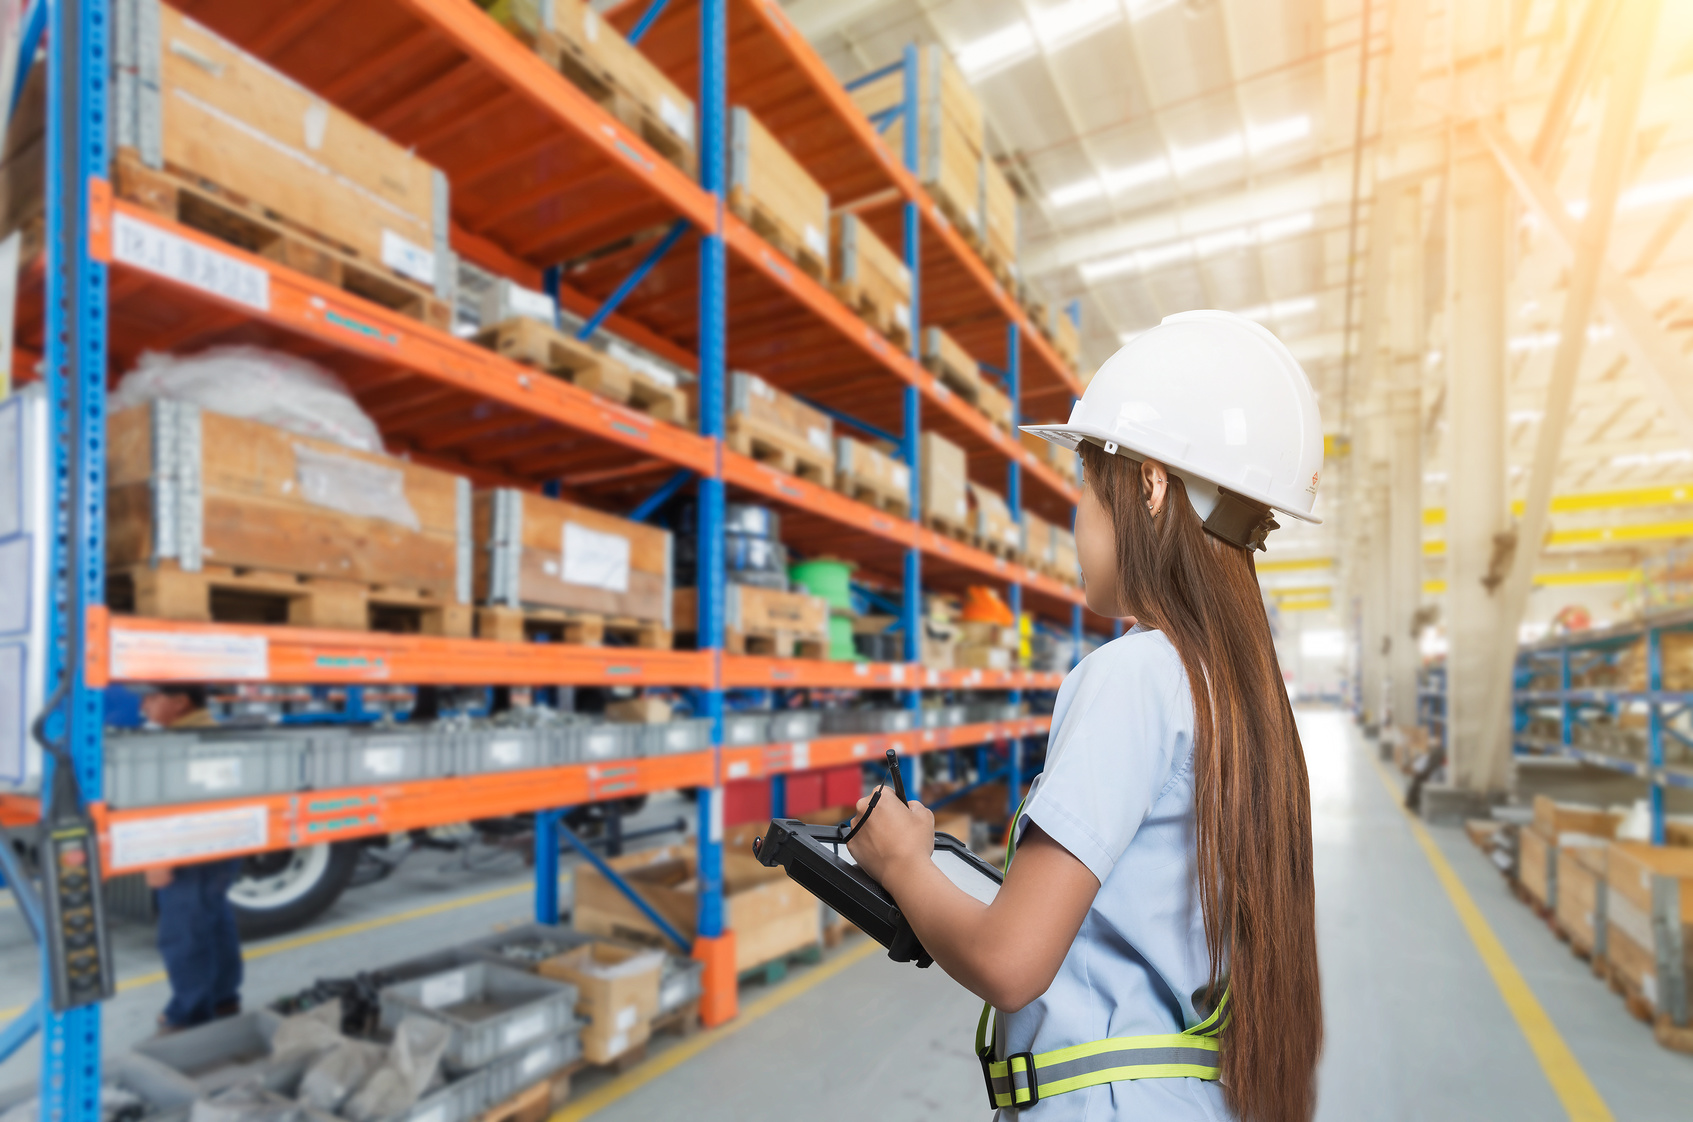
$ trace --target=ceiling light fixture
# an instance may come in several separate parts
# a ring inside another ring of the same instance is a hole
[[[1303,212],[1251,225],[1213,232],[1200,237],[1138,248],[1129,252],[1081,264],[1078,269],[1084,282],[1090,282],[1133,272],[1148,272],[1171,263],[1226,250],[1270,243],[1310,230],[1314,224],[1314,212]]]
[[[960,69],[973,78],[984,76],[990,72],[1034,54],[1037,46],[1034,33],[1026,23],[1018,21],[969,43],[958,50],[956,60]]]
[[[1048,194],[1048,205],[1060,209],[1100,198],[1106,194],[1114,195],[1169,178],[1173,172],[1184,174],[1221,163],[1247,153],[1255,156],[1308,137],[1312,128],[1309,116],[1297,116],[1248,129],[1245,141],[1238,132],[1191,148],[1173,148],[1170,160],[1158,157],[1116,169],[1105,169],[1099,177],[1080,180],[1055,189]]]

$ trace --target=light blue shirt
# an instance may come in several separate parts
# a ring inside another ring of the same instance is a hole
[[[1209,964],[1197,888],[1193,758],[1194,710],[1188,679],[1175,648],[1162,633],[1138,627],[1087,656],[1065,679],[1056,699],[1046,765],[1029,794],[1024,815],[1091,870],[1102,886],[1048,991],[1020,1011],[1000,1018],[998,1057],[1025,1051],[1037,1053],[1112,1037],[1177,1033],[1205,1019],[1194,1011],[1195,995],[1203,999]],[[1107,1084],[1057,1095],[1024,1110],[1002,1109],[998,1117],[1036,1122],[1230,1119],[1219,1084],[1192,1078],[1160,1078]]]

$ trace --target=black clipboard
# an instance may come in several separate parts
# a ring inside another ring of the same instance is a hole
[[[887,949],[893,961],[914,961],[924,969],[933,961],[921,945],[890,894],[853,861],[844,844],[846,830],[836,826],[808,824],[794,819],[775,819],[764,837],[754,842],[754,853],[765,867],[783,867],[789,877]],[[947,833],[935,832],[934,861],[954,884],[984,902],[990,902],[1004,880],[1001,871],[973,854],[965,843]]]

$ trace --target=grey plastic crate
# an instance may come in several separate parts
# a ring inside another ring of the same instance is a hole
[[[105,794],[108,802],[115,807],[135,807],[201,801],[298,790],[306,786],[305,762],[310,751],[309,738],[257,730],[251,733],[207,737],[169,732],[108,736],[105,743]]]
[[[837,710],[825,710],[822,715],[822,730],[829,733],[867,733],[874,734],[910,731],[915,726],[915,713],[908,709],[841,709]]]
[[[578,1059],[581,1054],[579,1034],[580,1022],[573,1018],[569,1026],[559,1034],[537,1042],[509,1056],[501,1058],[485,1068],[484,1107],[499,1103]]]
[[[309,785],[319,789],[421,779],[453,774],[456,762],[451,757],[443,734],[425,728],[370,731],[361,730],[348,735],[322,735],[312,737],[307,772]]]
[[[636,755],[639,743],[638,736],[639,726],[613,723],[602,723],[584,726],[577,737],[576,752],[576,762],[587,763],[628,758]]]
[[[771,742],[783,742],[811,739],[818,734],[820,727],[820,713],[817,709],[775,711],[771,714],[768,735]]]
[[[543,742],[538,730],[519,728],[495,728],[472,729],[459,735],[458,770],[459,774],[475,774],[542,767],[550,762],[543,752]]]
[[[304,1053],[279,1061],[270,1056],[270,1043],[282,1018],[270,1010],[261,1009],[143,1041],[135,1046],[134,1053],[193,1082],[201,1096],[253,1079],[269,1091],[292,1089],[312,1057]]]
[[[662,723],[637,726],[640,730],[640,750],[642,755],[649,757],[703,750],[710,747],[711,722],[709,718],[692,718]]]
[[[447,1025],[451,1033],[443,1058],[449,1070],[466,1071],[481,1067],[498,1057],[574,1026],[575,986],[486,962],[472,962],[447,971],[384,987],[380,992],[381,1024],[389,1030],[408,1014],[427,1016]]]
[[[501,931],[461,945],[454,950],[467,956],[495,962],[516,969],[532,969],[541,961],[596,940],[594,936],[563,926],[531,923]]]
[[[769,712],[738,712],[723,714],[723,746],[735,747],[767,743],[769,739]]]
[[[388,1117],[384,1122],[466,1122],[499,1100],[491,1091],[494,1073],[489,1068],[468,1073],[426,1094],[409,1108]]]
[[[701,995],[704,962],[676,955],[667,955],[660,983],[657,1012],[661,1015],[675,1011]]]

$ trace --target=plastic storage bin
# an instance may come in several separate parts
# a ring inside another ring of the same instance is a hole
[[[206,736],[167,732],[107,736],[105,744],[105,796],[113,807],[135,807],[222,799],[298,790],[306,786],[305,763],[310,749],[308,737],[257,731],[249,734]]]
[[[268,1090],[283,1092],[291,1090],[313,1057],[302,1053],[280,1062],[270,1056],[270,1043],[282,1018],[272,1011],[260,1009],[167,1035],[150,1038],[134,1046],[134,1053],[193,1082],[201,1097],[252,1079]]]
[[[778,710],[771,715],[768,735],[770,742],[783,742],[809,739],[816,736],[820,728],[820,715],[818,710]]]
[[[640,726],[615,723],[604,723],[585,726],[578,735],[576,746],[576,762],[587,763],[628,758],[637,754]]]
[[[471,729],[459,735],[458,768],[459,774],[475,774],[543,767],[549,763],[540,732],[534,729],[501,727]]]
[[[723,714],[723,746],[733,747],[762,744],[769,741],[769,714],[765,712],[739,712]]]
[[[454,765],[442,734],[426,729],[397,729],[380,731],[362,731],[348,735],[322,735],[312,737],[307,772],[309,785],[318,789],[385,783],[435,777],[452,773]]]
[[[479,1068],[499,1057],[575,1026],[576,987],[522,971],[484,962],[472,962],[444,972],[386,986],[380,992],[382,1027],[390,1030],[407,1014],[426,1016],[446,1024],[451,1032],[443,1058],[448,1069],[462,1072]]]
[[[914,711],[907,709],[839,709],[822,711],[822,730],[827,733],[867,733],[876,734],[909,731],[915,726],[916,718]]]
[[[703,962],[678,955],[667,955],[660,982],[657,1014],[664,1015],[673,1012],[699,997],[702,991]]]
[[[540,1041],[508,1057],[501,1058],[485,1068],[484,1099],[481,1109],[500,1103],[579,1058],[581,1054],[579,1031],[580,1022],[572,1015],[571,1023],[562,1033]],[[414,1114],[414,1122],[431,1122]]]
[[[709,718],[692,718],[664,723],[636,726],[640,731],[640,746],[641,754],[648,757],[703,750],[710,747],[711,722]]]

